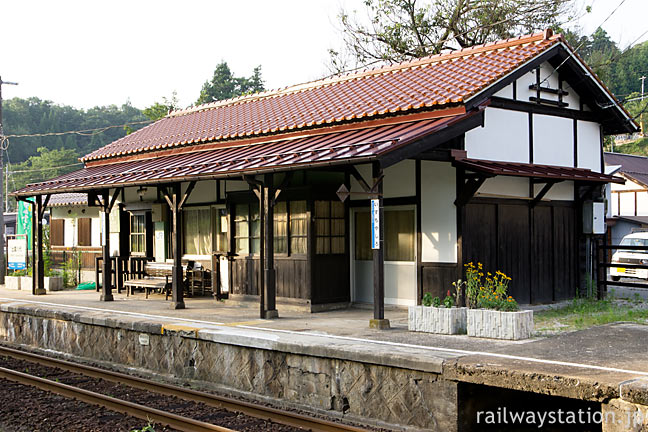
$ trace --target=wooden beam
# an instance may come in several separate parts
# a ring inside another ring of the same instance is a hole
[[[111,211],[117,199],[122,188],[116,188],[109,202],[108,207],[108,211]]]
[[[483,184],[488,177],[483,175],[475,177],[468,178],[463,185],[461,190],[457,192],[457,198],[454,203],[456,207],[462,207],[466,205]]]
[[[562,180],[551,180],[546,182],[544,187],[541,190],[530,202],[530,208],[534,208],[542,199],[556,183],[560,182]]]
[[[42,219],[44,216],[45,210],[47,207],[51,197],[51,194],[47,194],[45,197],[45,199],[42,205],[41,212],[42,213],[38,216]]]
[[[109,226],[110,220],[110,209],[108,205],[109,201],[109,190],[104,190],[102,193],[102,200],[107,205],[102,205],[102,210],[101,214],[102,222],[102,258],[102,272],[103,284],[100,299],[102,301],[113,301],[114,299],[112,292],[112,263],[110,255],[110,248],[109,244],[110,234]]]
[[[172,219],[173,228],[172,237],[173,260],[172,275],[172,298],[171,309],[184,309],[185,305],[183,295],[184,282],[182,264],[181,260],[182,256],[182,229],[181,212],[179,207],[181,191],[181,184],[177,183],[173,185],[173,193],[171,201]]]
[[[182,210],[183,207],[194,188],[196,184],[196,181],[191,181],[188,186],[181,200],[179,205],[179,209]]]
[[[363,189],[363,191],[368,193],[372,190],[371,189],[368,184],[354,165],[353,164],[350,168],[350,173],[358,182]]]

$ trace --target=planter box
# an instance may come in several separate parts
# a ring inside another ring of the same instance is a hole
[[[524,311],[508,312],[484,309],[469,309],[467,313],[467,330],[469,336],[499,339],[517,340],[529,338],[532,334],[533,330],[533,311],[528,310]]]
[[[63,290],[63,280],[62,276],[53,276],[49,277],[45,277],[44,280],[45,289],[49,292],[50,291],[58,291]]]
[[[466,334],[466,314],[467,308],[464,307],[460,308],[455,307],[451,308],[442,308],[422,306],[409,306],[408,311],[408,330],[415,331],[442,334]]]
[[[10,289],[17,290],[21,290],[21,277],[19,276],[6,276],[5,279],[5,288]]]
[[[58,291],[63,290],[63,278],[60,276],[53,276],[49,277],[44,277],[44,287],[47,292],[53,291]],[[20,279],[22,279],[21,286],[25,289],[32,289],[32,276],[24,276]]]

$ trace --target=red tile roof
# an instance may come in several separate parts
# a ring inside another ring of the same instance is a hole
[[[521,177],[527,177],[541,179],[562,180],[605,183],[624,183],[623,179],[614,176],[591,171],[591,169],[532,164],[472,159],[466,158],[458,158],[452,164],[459,166],[471,171],[494,176],[499,175]]]
[[[203,105],[172,113],[168,116],[85,156],[81,160],[90,161],[146,151],[293,131],[377,118],[383,116],[429,110],[460,104],[560,41],[560,36],[544,37],[543,33],[538,33],[384,67],[371,69],[286,88]]]
[[[48,203],[48,207],[60,206],[77,205],[87,205],[88,201],[87,193],[64,193],[60,194],[52,195]]]
[[[13,194],[19,196],[30,196],[36,194],[101,189],[126,185],[159,183],[237,176],[248,173],[282,171],[310,166],[322,166],[348,163],[349,159],[359,163],[372,160],[378,157],[477,114],[469,113],[449,117],[350,130],[243,146],[230,146],[215,149],[92,166],[39,183],[29,185]]]

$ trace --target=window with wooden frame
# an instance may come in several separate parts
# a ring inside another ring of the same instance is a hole
[[[144,214],[132,214],[131,217],[131,229],[130,233],[131,247],[131,254],[138,255],[145,255],[146,251],[146,220]]]
[[[289,204],[290,236],[290,253],[291,255],[307,253],[307,239],[308,233],[307,229],[308,225],[308,214],[306,201],[290,201]]]
[[[249,205],[245,204],[238,204],[235,206],[234,219],[234,231],[235,253],[240,254],[249,254]]]
[[[78,234],[77,240],[78,246],[91,246],[91,236],[92,218],[77,218],[77,236]]]
[[[184,239],[183,243],[184,247],[184,254],[193,255],[210,255],[212,246],[211,211],[209,207],[205,208],[190,208],[183,210],[183,229]]]
[[[280,254],[288,254],[288,220],[287,203],[285,202],[277,202],[274,207],[274,217],[273,221],[274,227],[274,252]]]
[[[259,206],[259,202],[253,203],[249,206],[250,210],[250,252],[253,254],[260,254],[260,243],[261,239],[260,235],[261,231],[261,224]]]
[[[345,253],[345,226],[344,203],[337,201],[315,201],[316,246],[316,254],[341,254]]]
[[[64,219],[50,219],[50,246],[64,246]]]

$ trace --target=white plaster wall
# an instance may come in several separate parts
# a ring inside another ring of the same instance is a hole
[[[600,126],[598,123],[582,121],[577,121],[577,129],[578,167],[591,169],[592,171],[601,172],[601,163],[600,159],[601,155],[600,132]]]
[[[550,64],[545,62],[541,65],[540,70],[540,74],[541,82],[543,82],[542,86],[554,89],[559,89],[559,78],[558,73],[554,73],[555,69]],[[541,98],[556,101],[558,101],[559,98],[557,94],[553,94],[546,92],[541,92]]]
[[[100,221],[99,216],[91,218],[91,247],[97,247],[101,246],[101,242]],[[118,245],[118,240],[115,244]]]
[[[487,108],[485,112],[484,127],[479,127],[468,131],[465,135],[465,146],[468,158],[491,160],[529,163],[528,122],[528,113],[492,108]]]
[[[454,202],[456,195],[456,175],[455,170],[449,163],[439,162],[421,161],[421,222],[422,244],[422,262],[457,262],[456,208]]]
[[[140,201],[140,197],[138,193],[139,186],[133,187],[124,188],[124,202],[128,203]],[[143,195],[141,201],[145,201],[149,202],[157,200],[157,187],[152,185],[142,185],[143,188],[146,188]]]
[[[644,189],[644,187],[635,182],[625,178],[621,176],[616,176],[622,178],[626,179],[624,184],[611,183],[612,188],[612,191],[627,190],[633,190]]]
[[[399,197],[416,196],[415,182],[415,173],[416,169],[414,160],[404,160],[384,170],[384,179],[383,192],[385,198]],[[365,177],[366,181],[371,182],[371,178]]]
[[[648,192],[638,192],[637,195],[637,215],[640,216],[648,216]]]
[[[225,185],[224,187],[226,192],[241,191],[249,190],[249,186],[247,182],[239,180],[226,180],[228,181],[224,181]]]
[[[499,91],[494,94],[494,96],[510,99],[513,99],[513,84],[510,84],[505,87]]]
[[[566,181],[555,184],[545,196],[543,199],[544,200],[552,201],[550,200],[570,201],[574,201],[574,183],[570,181]],[[534,189],[536,196],[545,185],[539,184],[534,185]]]
[[[415,160],[404,160],[384,170],[384,177],[383,192],[385,198],[416,196],[415,184]],[[359,172],[367,183],[371,186],[372,182],[372,169],[371,164],[355,165]],[[351,192],[361,192],[363,189],[353,176],[351,176]],[[359,200],[366,200],[368,197],[361,195],[351,195],[350,199]]]
[[[539,164],[572,167],[574,166],[573,129],[573,121],[570,119],[551,116],[534,114],[533,117],[533,135],[534,139],[533,146],[534,153],[533,164]]]
[[[618,193],[610,193],[609,202],[610,204],[609,209],[610,207],[610,212],[609,217],[619,215],[618,200]]]
[[[620,208],[619,215],[630,216],[634,215],[635,211],[634,201],[635,199],[634,193],[631,192],[627,193],[620,193]]]
[[[76,220],[65,216],[64,221],[64,247],[73,247],[77,245],[77,227]]]
[[[372,178],[372,171],[371,164],[365,164],[361,165],[355,165],[356,168],[365,181],[371,186]],[[361,192],[364,190],[360,184],[355,178],[352,175],[350,180],[351,186],[350,190],[353,192]],[[361,195],[350,195],[350,199],[357,200],[366,200],[367,198]]]
[[[518,198],[529,198],[529,181],[527,178],[500,176],[487,179],[477,192],[476,196]]]
[[[198,203],[211,203],[216,201],[217,197],[217,184],[216,180],[209,180],[207,181],[198,181],[195,186],[192,192],[187,201],[187,203],[191,204]],[[187,190],[189,183],[182,184],[182,191],[183,193]]]
[[[580,97],[573,88],[572,89],[568,82],[564,81],[563,84],[563,89],[568,91],[568,95],[563,95],[563,102],[569,103],[567,107],[569,109],[580,110]]]
[[[536,73],[535,69],[522,75],[517,81],[517,100],[529,102],[529,97],[536,96],[536,92],[529,89],[529,86],[536,83]]]

